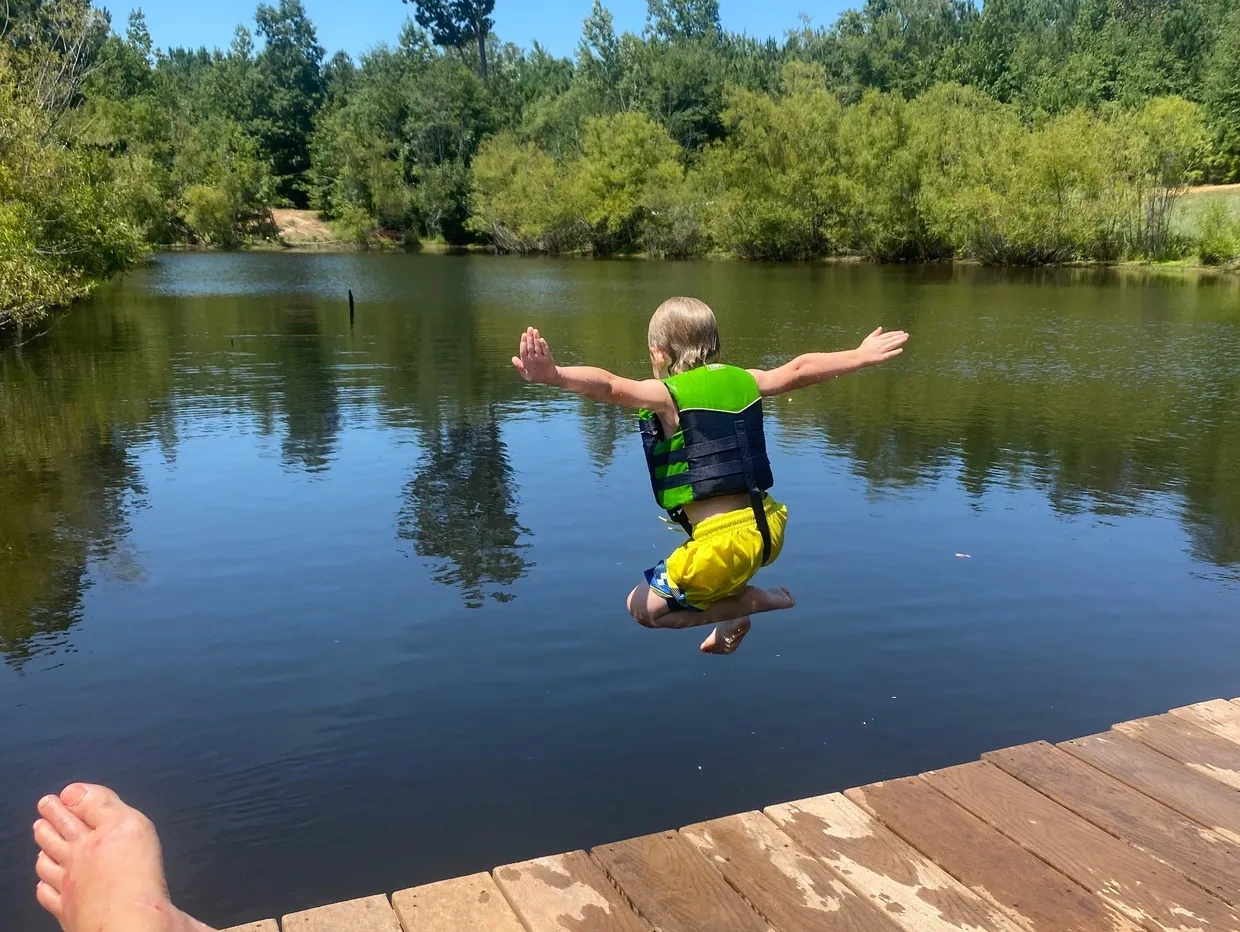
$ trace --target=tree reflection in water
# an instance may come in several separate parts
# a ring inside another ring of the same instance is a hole
[[[530,532],[519,524],[513,471],[494,409],[490,406],[455,421],[439,421],[423,429],[423,458],[404,491],[405,504],[398,518],[397,535],[411,542],[417,555],[438,563],[431,576],[438,583],[461,588],[467,607],[478,608],[489,598],[502,602],[516,598],[509,588],[533,566],[521,554],[528,545],[520,539]]]

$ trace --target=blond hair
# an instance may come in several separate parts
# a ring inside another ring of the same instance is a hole
[[[648,332],[648,344],[667,354],[669,364],[669,372],[674,375],[717,361],[720,357],[721,347],[715,315],[708,305],[698,299],[686,297],[673,297],[663,302],[656,310],[650,321]]]

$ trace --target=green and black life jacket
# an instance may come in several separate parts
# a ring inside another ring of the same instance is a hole
[[[682,507],[685,503],[738,493],[748,494],[763,541],[763,564],[769,560],[771,545],[764,504],[764,491],[772,487],[773,480],[764,437],[761,395],[753,374],[742,368],[712,363],[663,380],[679,412],[679,428],[670,438],[664,436],[660,420],[653,412],[642,410],[638,417],[652,488],[657,501],[690,535],[693,531]]]

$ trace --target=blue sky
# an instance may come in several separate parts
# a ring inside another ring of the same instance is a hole
[[[179,46],[227,47],[239,22],[253,28],[253,12],[259,0],[214,0],[204,3],[181,0],[101,0],[96,4],[111,11],[114,24],[121,32],[131,10],[140,7],[145,13],[153,40],[158,47]],[[397,0],[302,0],[317,28],[321,44],[331,53],[342,48],[355,56],[381,41],[394,41],[404,20],[414,8]],[[571,55],[579,38],[581,23],[590,11],[592,0],[496,0],[496,31],[501,38],[527,48],[537,39],[555,54]],[[782,37],[785,31],[798,25],[798,14],[807,13],[816,25],[829,24],[844,7],[855,4],[833,0],[719,0],[724,28],[760,37]],[[617,30],[639,32],[645,23],[646,0],[604,0],[616,20]]]

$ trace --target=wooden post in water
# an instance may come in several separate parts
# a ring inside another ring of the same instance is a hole
[[[348,291],[350,328],[352,329],[354,322],[354,297],[350,288]]]

